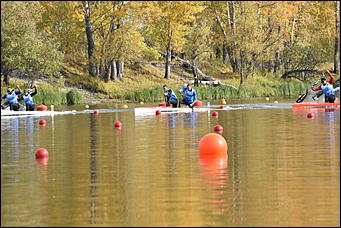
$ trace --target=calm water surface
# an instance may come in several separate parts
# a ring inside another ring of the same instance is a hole
[[[42,128],[38,123],[41,117],[1,119],[1,226],[242,226],[340,226],[340,110],[313,110],[315,119],[306,118],[308,111],[294,111],[289,108],[273,109],[245,109],[219,112],[219,118],[215,119],[208,113],[188,113],[136,116],[130,111],[94,114],[75,114],[44,117],[48,124]],[[200,157],[198,151],[198,142],[205,134],[210,133],[218,123],[224,127],[223,135],[229,146],[228,159],[218,158],[211,160]],[[49,151],[49,161],[35,161],[35,151],[42,147]],[[116,130],[113,125],[118,120],[124,124],[121,130]],[[113,104],[98,108],[114,108]]]

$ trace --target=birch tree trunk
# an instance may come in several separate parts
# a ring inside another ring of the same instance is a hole
[[[110,79],[112,80],[116,80],[117,75],[117,71],[116,62],[114,58],[111,62],[111,70]]]
[[[123,61],[117,60],[116,62],[117,74],[117,78],[121,80],[123,79],[123,68],[124,66]]]

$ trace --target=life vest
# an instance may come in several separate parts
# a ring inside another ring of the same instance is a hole
[[[9,104],[18,104],[17,95],[14,91],[10,94],[6,94],[6,98],[8,99]]]
[[[196,92],[193,88],[191,89],[193,90],[189,91],[186,86],[185,88],[179,90],[183,92],[184,92],[184,100],[190,103],[192,103],[196,102],[197,98],[196,96]]]
[[[34,104],[32,96],[29,94],[26,96],[27,95],[23,95],[23,99],[26,105],[27,104]]]
[[[324,94],[327,95],[334,95],[334,93],[333,86],[327,82],[325,85],[321,85],[321,88]]]
[[[177,96],[175,94],[173,90],[169,89],[167,92],[167,96],[169,99],[170,100],[177,100]]]

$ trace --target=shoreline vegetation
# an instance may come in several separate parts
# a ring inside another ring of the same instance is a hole
[[[81,76],[78,81],[72,81],[66,80],[63,84],[59,81],[49,82],[49,78],[45,81],[41,80],[35,82],[38,86],[38,92],[33,101],[38,104],[52,105],[69,104],[111,103],[134,102],[158,102],[164,100],[162,89],[162,85],[166,84],[173,89],[178,97],[182,97],[177,91],[190,81],[183,80],[180,76],[174,77],[177,79],[169,80],[165,79],[158,81],[148,80],[146,76],[135,81],[132,79],[127,82],[127,80],[123,82],[112,82],[106,83],[88,76]],[[237,90],[231,87],[221,86],[211,86],[203,85],[195,86],[199,100],[216,100],[224,98],[227,99],[250,98],[265,97],[284,97],[296,99],[300,94],[304,93],[311,85],[294,79],[280,80],[272,79],[268,76],[255,76],[249,79],[240,87]],[[31,82],[21,78],[12,77],[8,86],[1,80],[1,95],[5,94],[8,87],[13,88],[17,85],[23,90],[30,87]],[[232,79],[230,80],[222,80],[226,83],[237,86],[238,79]],[[92,87],[92,91],[88,90]]]

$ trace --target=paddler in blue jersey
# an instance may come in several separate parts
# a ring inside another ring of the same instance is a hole
[[[171,106],[174,108],[178,107],[178,99],[173,90],[168,88],[167,85],[163,85],[163,89],[165,97],[166,97],[166,100],[167,106],[173,105]]]
[[[184,104],[188,106],[193,109],[194,104],[197,100],[197,95],[195,89],[192,88],[192,84],[187,84],[187,86],[179,90],[180,93],[183,93],[183,101],[182,99],[181,104]]]
[[[34,111],[35,107],[35,105],[33,101],[33,98],[32,97],[37,94],[37,86],[35,85],[32,87],[35,89],[33,93],[31,89],[25,89],[23,94],[22,99],[23,99],[26,106],[26,111]]]
[[[15,91],[10,88],[7,89],[7,94],[6,94],[0,98],[3,99],[7,99],[7,100],[2,106],[3,109],[8,106],[10,107],[10,110],[18,111],[20,107],[18,100],[18,95],[22,94],[21,93],[21,91],[18,85],[17,84],[16,88],[19,91]]]

